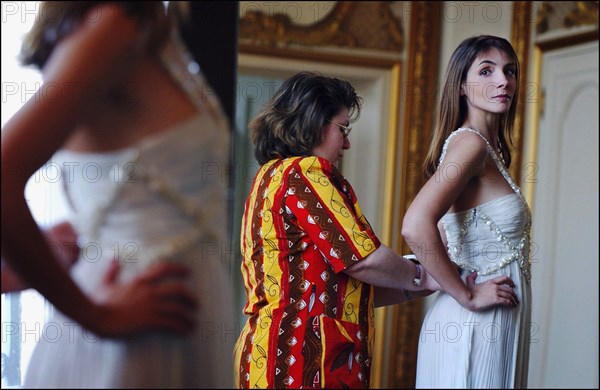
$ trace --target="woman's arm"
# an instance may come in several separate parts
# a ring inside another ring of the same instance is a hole
[[[374,286],[393,289],[406,289],[410,291],[419,291],[430,288],[435,289],[436,284],[434,280],[430,280],[429,275],[425,272],[421,272],[420,278],[421,282],[419,286],[414,283],[414,279],[418,277],[419,271],[415,263],[405,257],[401,256],[388,247],[382,244],[381,246],[362,260],[346,268],[343,272],[356,279]]]
[[[79,255],[80,250],[77,244],[77,235],[70,223],[64,221],[44,230],[44,235],[49,244],[53,249],[53,251],[59,262],[65,269],[69,269],[77,260]],[[30,287],[20,279],[17,274],[2,259],[2,293],[21,291]]]
[[[407,258],[398,254],[385,245],[381,245],[378,249],[359,262],[347,268],[343,272],[356,279],[369,284],[375,288],[374,303],[376,307],[399,303],[408,300],[407,291],[411,296],[420,297],[427,296],[440,289],[439,285],[422,266],[418,271],[416,264]],[[417,277],[421,283],[414,283]]]

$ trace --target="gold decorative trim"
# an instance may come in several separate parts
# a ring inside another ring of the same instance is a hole
[[[393,241],[393,224],[394,196],[396,188],[396,184],[398,153],[398,134],[400,123],[399,113],[401,93],[401,63],[396,63],[391,69],[391,77],[390,84],[392,87],[390,92],[389,109],[388,137],[387,141],[385,183],[391,183],[386,186],[384,196],[384,205],[382,239],[383,243],[390,246]],[[375,344],[371,377],[371,388],[377,388],[386,387],[383,382],[385,374],[384,369],[386,358],[385,354],[387,342],[385,335],[386,325],[386,321],[389,311],[389,307],[382,307],[377,309],[375,329],[376,327],[376,333]]]
[[[526,99],[529,98],[528,94],[530,83],[525,83],[528,73],[529,51],[529,45],[531,34],[531,17],[532,9],[531,2],[523,1],[514,1],[513,6],[512,26],[511,39],[512,43],[520,63],[520,74],[521,82],[517,106],[513,131],[513,141],[512,162],[509,171],[516,183],[520,183],[521,181],[523,146],[523,142],[525,130],[523,125],[525,116]]]
[[[592,29],[585,31],[568,32],[555,37],[551,39],[539,40],[536,42],[536,46],[538,46],[541,50],[545,51],[563,48],[564,47],[572,46],[583,43],[594,41],[599,39],[599,33],[598,26],[595,26],[595,29]]]
[[[399,211],[398,218],[402,219],[413,198],[424,183],[424,178],[419,172],[429,147],[435,112],[441,29],[442,2],[432,2],[418,1],[411,3],[411,13],[407,71],[404,98],[403,144],[401,157],[402,179],[399,197]],[[392,388],[414,388],[416,373],[416,359],[422,312],[422,302],[414,301],[393,306],[388,310],[392,318],[390,343],[391,345],[390,368],[388,384]],[[402,242],[396,251],[404,253],[407,247],[401,239]]]
[[[266,47],[239,44],[239,53],[278,57],[289,59],[307,60],[312,61],[327,62],[350,65],[362,66],[388,69],[394,66],[399,61],[395,59],[380,58],[374,57],[368,57],[327,52],[301,50],[301,49],[286,48]]]
[[[552,2],[544,1],[538,8],[536,17],[537,21],[536,26],[536,33],[542,34],[554,29],[559,29],[563,28],[568,29],[584,26],[598,26],[599,2],[595,1]]]
[[[358,2],[338,1],[334,7],[324,18],[309,25],[297,25],[286,13],[278,13],[269,15],[257,10],[250,10],[240,17],[239,46],[270,48],[290,48],[296,46],[304,46],[310,48],[328,46],[337,48],[356,49],[365,49],[386,52],[400,53],[403,48],[403,36],[401,24],[392,11],[390,2],[381,1],[371,2]]]
[[[524,196],[530,208],[533,209],[534,194],[537,177],[536,173],[538,136],[540,110],[543,106],[542,102],[538,99],[534,99],[532,103],[531,112],[529,116],[529,124],[527,156],[529,160],[528,164],[534,164],[530,167],[532,168],[531,173],[524,181],[522,187]],[[534,48],[533,71],[533,84],[541,87],[541,77],[542,51],[538,45]],[[539,95],[541,95],[541,90]]]
[[[251,10],[242,15],[240,22],[240,41],[249,40],[251,45],[256,46],[279,47],[285,47],[291,44],[299,44],[309,46],[330,45],[356,47],[355,37],[345,31],[346,21],[355,6],[350,2],[339,1],[334,8],[324,19],[307,26],[296,25],[288,15],[281,13],[269,15],[259,11]]]
[[[599,7],[599,1],[575,1],[575,8],[568,13],[564,18],[563,23],[564,27],[570,27],[586,25],[598,25]]]
[[[401,94],[401,63],[395,63],[391,69],[391,77],[390,84],[392,87],[390,92],[389,105],[388,111],[389,115],[388,134],[386,156],[386,168],[385,183],[394,183],[397,175],[398,147],[398,132],[400,128],[400,122],[399,113]],[[384,205],[389,212],[384,214],[383,221],[384,232],[382,234],[382,240],[388,245],[392,245],[393,240],[392,235],[394,220],[392,211],[394,206],[395,186],[390,185],[385,189],[384,200]]]
[[[539,6],[537,11],[536,20],[537,20],[536,27],[536,33],[540,34],[548,31],[550,22],[549,21],[550,17],[554,10],[551,4],[545,1]]]

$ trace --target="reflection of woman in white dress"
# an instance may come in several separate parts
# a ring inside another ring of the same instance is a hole
[[[429,179],[416,197],[405,216],[402,234],[423,265],[443,288],[429,310],[420,331],[416,387],[469,388],[521,388],[527,385],[529,346],[528,328],[531,314],[529,247],[531,217],[529,209],[519,189],[507,171],[510,161],[507,139],[512,131],[517,103],[519,69],[517,56],[509,42],[501,38],[490,36],[478,36],[463,41],[450,58],[433,140],[425,165]],[[484,295],[472,294],[465,285],[480,285],[485,281],[503,279],[507,282],[497,285],[495,305],[477,309],[477,301]]]
[[[167,302],[152,326],[130,325],[125,317],[115,318],[113,327],[101,326],[78,311],[82,306],[68,301],[86,300],[74,287],[61,293],[56,283],[71,283],[42,261],[35,262],[47,278],[37,278],[16,261],[13,266],[67,315],[56,312],[43,332],[29,365],[25,383],[26,387],[231,387],[231,353],[237,333],[233,323],[232,298],[228,288],[226,190],[229,135],[227,122],[195,63],[185,49],[165,13],[162,2],[148,2],[143,5],[128,2],[99,4],[50,2],[40,9],[40,16],[24,47],[25,62],[41,67],[45,84],[3,130],[2,159],[22,168],[9,184],[19,184],[50,157],[62,167],[62,180],[82,249],[81,256],[71,273],[79,287],[97,302],[105,298],[100,292],[107,275],[114,275],[114,258],[119,263],[117,280],[125,284],[136,280],[161,260],[184,265],[190,271],[188,287],[200,305],[193,318],[195,330],[182,327],[184,303],[180,285],[168,280],[153,284],[155,299]],[[5,240],[5,216],[15,221],[27,219],[27,223],[11,224],[10,247],[24,259],[45,252],[24,201],[15,196],[11,198],[19,206],[10,211],[2,201],[3,251]],[[133,306],[130,321],[143,322]],[[130,336],[124,339],[97,337],[102,336]],[[156,328],[172,330],[176,333],[159,332]],[[43,18],[52,11],[53,18]]]

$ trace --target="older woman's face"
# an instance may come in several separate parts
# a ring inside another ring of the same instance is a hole
[[[350,149],[350,142],[347,136],[344,135],[343,129],[339,125],[347,127],[349,126],[349,115],[347,107],[343,109],[326,123],[323,129],[323,138],[321,143],[315,146],[312,150],[312,155],[328,159],[332,164],[336,165],[343,156],[345,150]]]

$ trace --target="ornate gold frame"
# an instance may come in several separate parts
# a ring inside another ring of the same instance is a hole
[[[345,49],[364,49],[377,51],[381,54],[385,52],[400,54],[403,47],[403,40],[402,27],[393,13],[388,2],[379,1],[373,2],[369,10],[376,8],[377,20],[382,20],[386,34],[365,44],[363,37],[362,30],[357,30],[352,23],[353,18],[364,16],[359,14],[364,4],[360,2],[340,1],[334,5],[332,10],[319,20],[316,14],[316,19],[311,25],[297,25],[287,14],[279,13],[273,15],[254,10],[248,10],[241,16],[239,28],[239,49],[245,53],[260,54],[265,51],[280,53],[282,48],[286,54],[299,51],[305,55],[312,51],[328,50],[326,48]],[[364,64],[365,56],[344,56],[360,60],[360,64]]]
[[[401,155],[402,175],[397,218],[401,221],[408,207],[425,181],[423,176],[419,173],[430,143],[431,133],[433,126],[436,97],[441,29],[441,20],[442,4],[438,2],[420,2],[411,2],[411,14],[406,85],[411,90],[404,103],[403,142]],[[413,301],[387,308],[391,317],[391,336],[387,345],[391,345],[390,369],[386,377],[389,388],[414,388],[415,384],[417,346],[422,314],[422,301]],[[402,241],[399,248],[393,248],[402,253],[411,251]],[[383,351],[383,345],[376,351]]]
[[[521,183],[522,161],[525,129],[523,124],[525,120],[525,109],[529,83],[525,84],[528,72],[529,58],[529,46],[531,34],[532,10],[531,2],[523,1],[515,1],[513,4],[513,13],[511,37],[511,41],[519,59],[520,63],[521,87],[519,93],[513,133],[513,140],[512,161],[509,171],[516,183]]]
[[[351,35],[345,34],[342,27],[346,19],[352,10],[353,6],[350,2],[338,2],[333,9],[324,19],[317,21],[308,27],[295,24],[288,15],[282,13],[271,15],[258,11],[251,10],[245,13],[240,20],[240,48],[261,47],[273,48],[278,47],[287,47],[293,44],[298,44],[307,46],[329,44],[340,46],[354,46],[355,43]]]
[[[399,234],[394,228],[423,183],[421,175],[416,173],[426,154],[434,118],[423,113],[433,113],[436,99],[438,56],[440,43],[441,3],[410,2],[411,12],[407,73],[403,75],[400,55],[391,60],[389,56],[357,55],[352,52],[330,52],[299,47],[299,44],[325,46],[338,41],[337,35],[344,23],[338,16],[350,15],[355,2],[339,2],[334,10],[323,20],[309,27],[293,26],[285,17],[253,14],[245,21],[241,18],[239,53],[273,57],[355,65],[387,69],[391,76],[388,115],[388,131],[382,230],[381,240],[400,252],[403,244],[397,245]],[[402,388],[414,387],[416,366],[417,338],[419,333],[422,303],[413,302],[391,307],[378,309],[376,344],[371,384],[373,388],[389,387]],[[263,32],[256,32],[256,28],[264,28]],[[389,332],[387,336],[382,332],[387,328]],[[393,38],[399,42],[404,41],[399,37]],[[402,138],[403,142],[401,149],[398,144]],[[401,124],[400,112],[404,113]],[[381,2],[385,8],[388,2]],[[353,45],[345,41],[347,46]],[[253,38],[254,31],[258,34]]]
[[[248,20],[240,19],[240,36],[252,37],[249,39],[240,38],[239,53],[249,54],[279,58],[296,59],[339,64],[355,65],[385,69],[390,72],[388,119],[385,182],[381,240],[392,247],[393,236],[398,233],[393,231],[397,193],[399,179],[398,168],[401,164],[398,146],[399,141],[401,101],[402,71],[401,52],[394,56],[372,56],[357,55],[352,52],[328,52],[311,48],[299,48],[298,44],[325,46],[334,42],[341,42],[336,35],[345,30],[342,21],[344,16],[348,16],[353,10],[354,2],[338,2],[333,11],[324,19],[309,27],[294,26],[282,16],[269,16],[252,13]],[[376,343],[373,372],[371,382],[372,388],[385,387],[389,374],[383,371],[383,366],[385,345],[390,343],[382,337],[376,337]],[[395,315],[393,311],[389,314],[385,312],[380,314],[378,310],[376,327],[380,329],[390,320],[389,315]],[[431,99],[425,99],[414,105],[415,114],[421,112],[433,112],[424,108]],[[422,70],[418,64],[413,64],[413,69],[421,72],[420,77],[437,73]],[[271,31],[272,37],[268,33],[255,35],[251,32],[269,26],[265,31]],[[428,45],[412,45],[412,50],[416,52],[422,48],[434,48]],[[421,94],[421,79],[413,79],[418,90],[414,93]],[[400,185],[403,189],[413,177],[405,177]],[[400,356],[417,355],[414,347],[411,354],[400,353]],[[418,129],[420,121],[416,120],[411,129]],[[401,42],[402,35],[396,31],[396,41]],[[420,130],[413,133],[418,137],[422,136]],[[353,42],[346,41],[346,46],[351,47]],[[429,38],[423,38],[419,42],[428,42]],[[402,164],[410,160],[404,156]],[[419,58],[429,58],[426,53]],[[382,3],[382,8],[386,8],[387,4]],[[404,130],[404,138],[408,131]],[[422,144],[415,141],[416,146]],[[410,187],[417,188],[416,184]],[[411,102],[412,96],[407,100]]]

